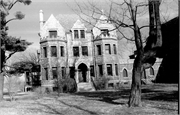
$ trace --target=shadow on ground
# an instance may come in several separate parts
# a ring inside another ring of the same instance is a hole
[[[142,100],[155,101],[159,101],[174,102],[178,102],[179,93],[178,90],[164,90],[164,87],[166,87],[166,85],[152,85],[148,86],[143,86],[142,91]],[[88,92],[79,92],[74,94],[77,95],[88,97],[89,99],[101,101],[106,102],[112,104],[118,105],[118,104],[122,105],[127,104],[127,100],[126,102],[116,102],[115,100],[121,99],[125,99],[128,100],[129,96],[130,90],[129,88],[125,88],[117,91],[104,91]]]

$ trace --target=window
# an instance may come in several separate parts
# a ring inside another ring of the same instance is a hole
[[[114,52],[114,54],[117,54],[116,46],[117,45],[113,44]]]
[[[150,73],[150,75],[154,75],[154,69],[151,67],[149,71]]]
[[[70,67],[69,66],[70,71],[69,75],[70,73],[70,78],[73,78],[74,80],[75,76],[75,67]]]
[[[119,65],[115,64],[115,70],[117,77],[118,75],[118,66]]]
[[[58,75],[57,77],[57,67],[53,67],[52,70],[53,79],[57,79]]]
[[[61,56],[64,57],[64,46],[60,46]]]
[[[57,57],[57,50],[56,46],[51,46],[51,56],[53,57]]]
[[[102,29],[101,32],[104,37],[109,36],[109,30],[107,29]]]
[[[47,47],[43,47],[43,51],[44,57],[47,57]]]
[[[74,56],[79,56],[79,47],[73,47],[73,52]]]
[[[146,70],[144,69],[142,74],[142,78],[145,79],[146,79]]]
[[[101,55],[101,45],[97,45],[97,55]]]
[[[61,69],[62,75],[62,79],[65,79],[66,75],[65,77],[65,67],[62,67]]]
[[[105,44],[105,51],[107,54],[111,54],[110,44]]]
[[[79,38],[78,31],[79,30],[74,30],[74,38],[77,39]]]
[[[57,31],[49,31],[49,37],[52,38],[56,38],[57,36]]]
[[[90,67],[90,75],[93,76],[94,76],[94,66],[92,64]]]
[[[84,56],[88,56],[88,47],[86,46],[82,46],[82,55]]]
[[[102,65],[98,65],[99,73],[100,76],[104,75],[103,74],[103,70]]]
[[[81,38],[85,38],[85,31],[84,30],[80,30],[80,32]]]
[[[112,76],[113,75],[112,68],[112,64],[107,64],[107,74]]]
[[[45,80],[48,80],[48,68],[44,68],[45,72],[44,70],[45,74]]]
[[[124,69],[123,72],[123,77],[128,77],[128,73],[126,69]]]

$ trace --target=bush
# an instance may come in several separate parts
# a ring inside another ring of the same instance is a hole
[[[103,77],[98,77],[94,79],[94,85],[96,86],[94,86],[96,90],[99,90],[106,89],[106,86],[109,80],[109,78]]]
[[[55,81],[55,87],[57,87],[57,91],[59,91],[61,93],[73,93],[77,91],[77,85],[74,79],[70,78],[65,78],[67,79],[60,79],[59,81]]]

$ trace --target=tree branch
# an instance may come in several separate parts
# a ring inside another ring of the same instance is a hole
[[[146,27],[151,27],[148,25],[143,25],[145,26],[141,26],[140,29],[142,29]]]
[[[18,20],[18,18],[11,18],[13,19],[9,19],[8,22],[7,20],[5,24],[9,23],[9,22],[14,20]]]
[[[17,0],[15,1],[9,5],[8,10],[9,10],[19,1]]]
[[[11,53],[10,53],[8,57],[6,57],[6,61],[14,54],[17,52],[15,51]]]

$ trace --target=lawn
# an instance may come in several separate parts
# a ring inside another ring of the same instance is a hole
[[[12,102],[8,101],[8,96],[5,95],[5,101],[0,102],[0,115],[177,115],[178,113],[178,85],[176,84],[155,84],[153,85],[149,85],[143,86],[142,91],[142,103],[143,107],[139,107],[131,108],[127,107],[127,103],[130,89],[125,87],[117,91],[105,91],[89,92],[85,92],[70,94],[62,94],[58,97],[56,93],[48,94],[39,94],[32,92],[24,93],[20,93],[16,95],[17,100]]]

